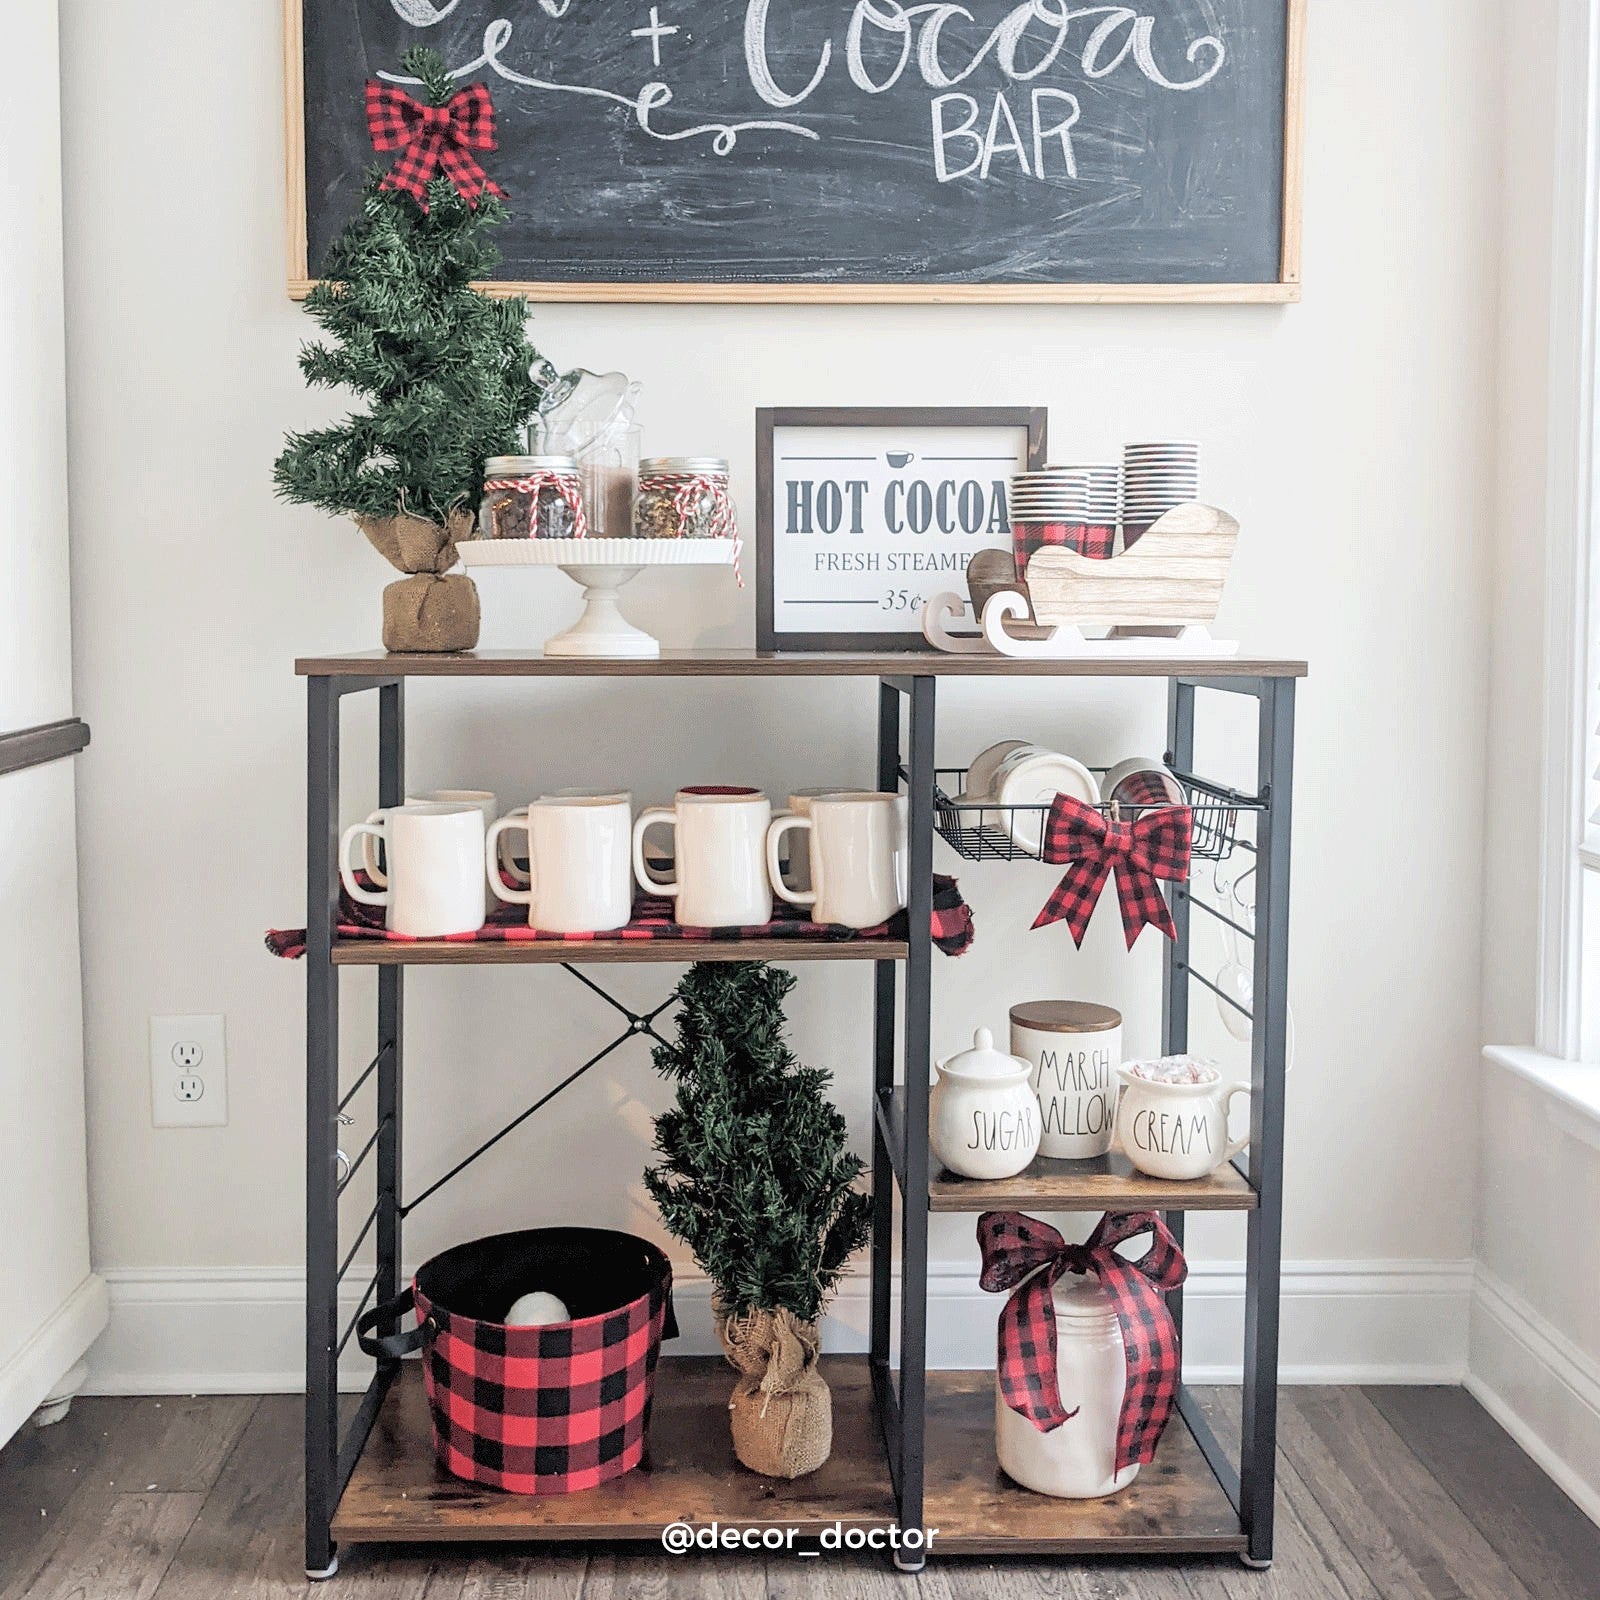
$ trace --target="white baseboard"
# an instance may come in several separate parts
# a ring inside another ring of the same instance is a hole
[[[107,1283],[91,1273],[18,1351],[0,1369],[0,1445],[9,1440],[48,1396],[66,1373],[78,1363],[108,1324],[110,1305]]]
[[[91,1353],[89,1393],[126,1394],[298,1392],[303,1386],[303,1276],[297,1269],[107,1270],[111,1299],[110,1325]],[[1465,1376],[1473,1265],[1466,1261],[1288,1262],[1283,1273],[1280,1373],[1287,1383],[1460,1383]],[[1244,1311],[1243,1264],[1192,1262],[1186,1298],[1185,1375],[1194,1383],[1239,1382]],[[964,1262],[930,1267],[928,1328],[929,1364],[936,1368],[982,1368],[992,1364],[999,1299],[978,1289],[974,1265]],[[679,1270],[674,1294],[684,1338],[673,1348],[680,1354],[714,1354],[709,1285],[696,1272]],[[859,1273],[846,1280],[828,1316],[826,1348],[847,1353],[866,1349],[869,1284]],[[342,1382],[362,1388],[370,1368],[352,1343],[341,1369]],[[351,1296],[343,1321],[355,1312]]]
[[[1466,1382],[1469,1391],[1555,1483],[1594,1521],[1600,1524],[1600,1363],[1583,1351],[1507,1284],[1480,1265],[1472,1299],[1469,1373]]]

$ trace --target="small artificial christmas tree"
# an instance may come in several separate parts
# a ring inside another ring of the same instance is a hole
[[[482,85],[458,88],[436,53],[420,47],[404,57],[404,69],[425,84],[426,108],[398,88],[368,85],[368,119],[376,148],[404,152],[393,172],[371,171],[358,214],[331,247],[305,308],[332,341],[305,345],[299,363],[309,386],[354,390],[369,406],[335,425],[290,435],[274,471],[280,497],[354,518],[378,550],[402,572],[421,575],[386,591],[384,642],[387,649],[469,649],[478,642],[478,597],[469,577],[442,578],[455,563],[455,543],[471,535],[487,457],[520,453],[523,431],[541,395],[530,369],[540,359],[526,338],[527,303],[522,298],[492,299],[471,286],[492,276],[501,258],[488,233],[508,215],[499,191],[470,152],[494,148],[492,103]]]
[[[783,1002],[795,983],[793,975],[762,963],[700,963],[680,982],[676,1042],[654,1050],[656,1070],[677,1083],[677,1103],[655,1122],[661,1164],[644,1175],[668,1231],[688,1245],[715,1287],[719,1336],[730,1361],[741,1373],[730,1407],[736,1455],[746,1465],[769,1476],[797,1477],[820,1466],[831,1450],[831,1398],[817,1367],[821,1313],[848,1259],[868,1241],[871,1199],[855,1187],[864,1163],[847,1152],[845,1121],[827,1098],[828,1073],[800,1065],[785,1040]]]

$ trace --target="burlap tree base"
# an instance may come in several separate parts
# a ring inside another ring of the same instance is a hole
[[[757,1309],[735,1319],[717,1313],[717,1333],[729,1362],[740,1374],[729,1405],[735,1456],[746,1468],[765,1476],[791,1480],[815,1471],[830,1457],[832,1442],[831,1392],[816,1367],[821,1352],[818,1325],[800,1321],[784,1308],[776,1312]]]
[[[442,524],[417,516],[399,515],[383,519],[360,515],[355,519],[370,542],[396,569],[411,576],[386,588],[383,598],[383,647],[391,653],[447,653],[473,649],[478,643],[482,615],[477,590],[469,576],[444,576],[457,561],[456,542],[473,534],[473,514],[458,509]]]

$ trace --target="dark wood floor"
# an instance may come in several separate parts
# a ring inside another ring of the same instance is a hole
[[[81,1399],[62,1425],[22,1434],[0,1454],[0,1600],[275,1600],[316,1594],[319,1600],[505,1600],[694,1595],[714,1600],[806,1600],[810,1598],[956,1600],[1059,1595],[1098,1600],[1589,1600],[1600,1594],[1600,1534],[1466,1395],[1454,1389],[1288,1389],[1283,1401],[1277,1562],[1271,1573],[1249,1573],[1232,1560],[1129,1563],[935,1562],[917,1579],[896,1577],[878,1559],[668,1558],[658,1553],[550,1548],[534,1553],[418,1549],[392,1555],[353,1549],[331,1587],[303,1581],[299,1523],[300,1402],[295,1398]],[[1212,1391],[1208,1401],[1224,1417],[1237,1407],[1232,1391]]]

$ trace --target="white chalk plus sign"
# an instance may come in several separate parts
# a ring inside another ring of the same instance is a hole
[[[663,38],[676,34],[681,30],[675,26],[664,26],[659,20],[659,8],[653,5],[650,9],[650,26],[633,30],[631,37],[637,38],[649,38],[652,46],[654,66],[659,69],[662,64],[661,53],[661,42]]]

